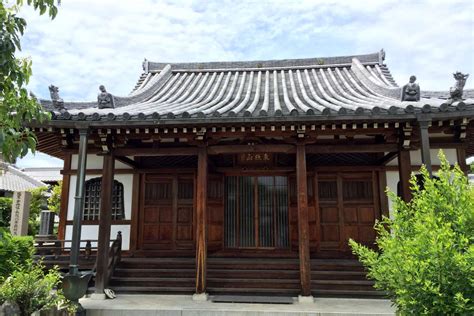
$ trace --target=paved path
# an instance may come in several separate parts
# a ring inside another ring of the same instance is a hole
[[[395,315],[395,309],[390,305],[390,301],[378,299],[351,299],[329,298],[316,298],[314,303],[304,304],[295,303],[290,305],[276,304],[215,303],[209,302],[197,302],[192,300],[192,296],[184,295],[118,295],[116,299],[110,300],[94,300],[87,298],[81,300],[82,305],[87,309],[87,316],[202,316],[206,315],[215,316],[221,315],[230,316],[268,316],[272,315],[283,316],[321,316],[326,315],[331,316],[354,315]]]

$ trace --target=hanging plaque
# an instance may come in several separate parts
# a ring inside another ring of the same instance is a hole
[[[243,165],[260,165],[258,166],[270,164],[273,162],[273,154],[271,153],[254,152],[250,153],[244,153],[238,154],[238,164]]]

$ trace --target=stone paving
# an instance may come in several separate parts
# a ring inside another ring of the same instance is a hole
[[[331,298],[315,298],[314,303],[296,303],[287,305],[279,304],[256,304],[234,303],[215,303],[208,301],[201,302],[193,301],[192,296],[186,295],[119,295],[114,300],[94,300],[90,298],[85,298],[80,301],[87,311],[87,316],[133,316],[137,315],[144,316],[202,316],[206,315],[215,316],[268,316],[272,315],[283,316],[321,316],[326,315],[331,316],[354,315],[395,315],[395,310],[388,300],[376,299],[353,299]]]

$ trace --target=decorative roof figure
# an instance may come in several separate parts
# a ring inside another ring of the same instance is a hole
[[[108,93],[105,88],[104,85],[100,85],[98,90],[102,91],[99,93],[97,98],[98,106],[99,109],[108,108],[113,108],[115,107],[114,96],[113,98],[112,94]]]
[[[419,84],[415,83],[416,79],[416,76],[412,75],[411,77],[410,75],[409,83],[406,84],[402,89],[401,101],[419,101],[420,99],[420,89]]]
[[[53,105],[54,106],[60,110],[64,110],[64,101],[59,95],[59,88],[53,85],[50,85],[49,88],[51,98]]]
[[[469,74],[464,74],[458,71],[452,75],[456,81],[455,86],[450,88],[450,99],[449,99],[451,102],[458,101],[462,100],[463,93],[463,89],[467,80],[469,76]]]

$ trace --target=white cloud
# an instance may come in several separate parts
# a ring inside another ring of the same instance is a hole
[[[363,1],[275,1],[156,1],[72,0],[62,1],[57,18],[52,22],[45,16],[40,17],[30,9],[23,11],[28,21],[27,32],[23,42],[23,54],[32,56],[34,74],[30,86],[40,97],[49,98],[47,87],[51,82],[59,86],[61,96],[67,100],[89,100],[95,98],[99,84],[104,84],[115,95],[125,95],[132,89],[141,71],[141,63],[144,57],[154,61],[184,61],[243,60],[312,57],[376,52],[383,47],[387,54],[387,62],[398,84],[404,84],[410,74],[416,74],[423,90],[448,90],[453,83],[452,72],[458,70],[474,75],[473,1]],[[474,78],[470,78],[466,86],[473,87]]]

